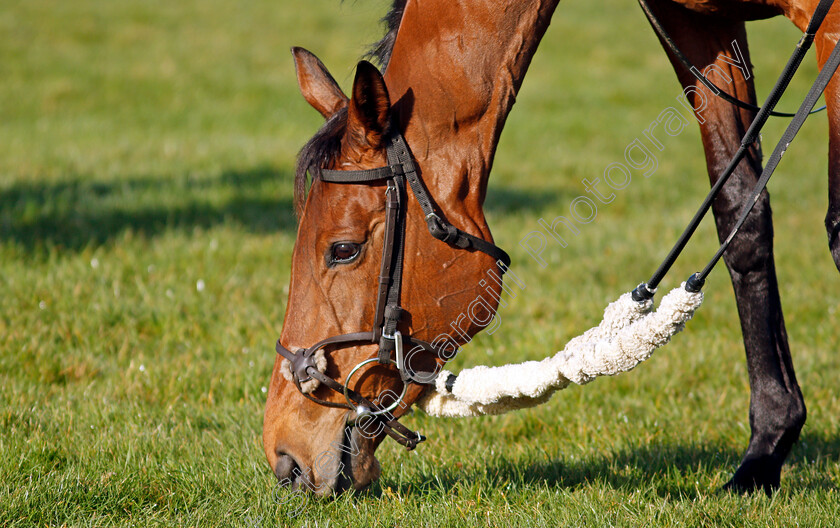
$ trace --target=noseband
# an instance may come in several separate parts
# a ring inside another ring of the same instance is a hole
[[[420,434],[410,430],[398,422],[391,412],[402,404],[409,384],[428,385],[434,383],[437,372],[418,372],[411,369],[408,361],[416,351],[436,352],[431,343],[401,334],[397,329],[403,312],[400,301],[405,239],[407,204],[406,181],[422,210],[430,234],[435,238],[460,249],[481,251],[505,265],[500,267],[503,273],[510,264],[510,258],[504,250],[489,242],[458,229],[437,214],[429,192],[424,186],[405,140],[395,125],[391,128],[396,131],[388,136],[387,152],[388,166],[373,169],[345,171],[322,169],[319,177],[324,182],[344,184],[358,184],[384,181],[387,185],[385,195],[386,212],[384,241],[372,331],[351,333],[327,338],[308,348],[291,352],[278,341],[276,345],[277,353],[289,360],[293,381],[302,395],[314,402],[327,407],[346,408],[355,412],[355,416],[348,415],[349,426],[363,418],[376,421],[387,434],[410,450],[426,438]],[[393,402],[385,406],[370,401],[348,387],[351,379],[358,370],[371,363],[396,366],[403,384],[402,392]],[[324,347],[342,348],[365,343],[379,344],[378,356],[361,361],[352,369],[342,384],[320,372],[315,365],[315,353]],[[344,396],[345,402],[338,403],[321,399],[303,392],[300,383],[313,379]],[[409,349],[408,357],[403,353]]]

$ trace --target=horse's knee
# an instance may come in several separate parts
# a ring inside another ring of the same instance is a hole
[[[724,255],[724,260],[734,278],[744,278],[767,272],[773,260],[773,231],[771,210],[769,200],[769,196],[765,193],[759,200]],[[721,239],[726,239],[734,225],[734,221],[719,220],[719,234]],[[740,216],[740,207],[736,214],[729,218],[736,218]]]

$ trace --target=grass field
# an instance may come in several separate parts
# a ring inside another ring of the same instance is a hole
[[[460,421],[433,419],[416,412],[405,421],[431,439],[411,454],[387,440],[378,451],[384,474],[368,493],[309,503],[297,518],[273,501],[273,475],[265,463],[260,439],[263,407],[285,305],[296,225],[291,207],[294,154],[322,122],[298,94],[288,47],[299,44],[318,54],[346,89],[365,46],[379,37],[384,0],[286,2],[211,0],[160,1],[6,0],[0,4],[0,456],[0,526],[793,526],[836,526],[840,515],[840,417],[837,309],[840,304],[840,278],[828,254],[822,220],[826,204],[826,117],[814,116],[794,143],[770,186],[776,221],[777,260],[793,355],[809,409],[808,423],[783,472],[783,490],[772,497],[720,494],[749,439],[747,377],[732,291],[724,268],[715,271],[706,288],[707,301],[685,333],[634,372],[564,391],[543,407],[504,416]],[[635,178],[567,248],[549,247],[544,270],[516,243],[543,218],[565,214],[587,176],[599,176],[681,91],[636,2],[567,0],[558,9],[502,136],[486,209],[498,243],[508,249],[528,289],[501,312],[502,327],[495,335],[478,337],[455,361],[454,368],[542,358],[600,319],[605,304],[650,275],[708,187],[696,125],[666,140],[655,175]],[[766,94],[800,36],[782,19],[749,24],[760,97]],[[717,247],[711,223],[703,226],[664,287],[670,288],[693,272]],[[817,71],[811,56],[780,106],[795,109]],[[785,123],[774,120],[763,135],[768,154]]]

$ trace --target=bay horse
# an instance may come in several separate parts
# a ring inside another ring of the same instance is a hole
[[[445,225],[491,244],[492,238],[482,207],[499,136],[531,60],[560,0],[503,0],[465,3],[436,0],[396,0],[386,19],[389,31],[374,49],[385,74],[366,62],[359,63],[350,96],[344,94],[322,63],[305,49],[292,49],[301,94],[327,121],[300,153],[295,184],[300,223],[293,255],[288,305],[278,347],[295,365],[276,357],[264,415],[263,443],[268,462],[281,483],[325,495],[365,487],[381,474],[374,452],[388,433],[411,447],[421,439],[395,422],[429,387],[420,383],[403,383],[405,369],[390,367],[388,357],[358,365],[376,356],[385,337],[401,343],[405,335],[418,342],[458,346],[485,327],[497,308],[504,265],[492,254],[467,244],[446,243],[432,236],[428,210]],[[726,488],[744,492],[779,488],[781,467],[806,421],[806,408],[792,365],[775,271],[769,197],[765,191],[725,258],[734,288],[745,346],[751,394],[749,414],[752,435],[742,460]],[[702,70],[710,65],[733,80],[728,87],[732,96],[755,105],[756,100],[744,22],[784,15],[803,31],[818,0],[649,0],[651,10],[692,63]],[[755,113],[708,95],[699,123],[710,180],[714,182],[736,150]],[[825,221],[832,256],[840,269],[840,84],[833,78],[825,92],[829,124],[829,206]],[[382,261],[395,231],[387,219],[397,201],[402,208],[403,236],[396,335],[376,332],[375,321],[381,321]],[[395,199],[391,181],[361,178],[354,184],[324,176],[394,166],[392,147],[398,136],[411,148],[411,163],[433,203],[430,207],[416,191]],[[726,237],[746,196],[761,172],[761,148],[754,144],[712,207],[719,236]],[[388,420],[381,420],[374,434],[364,434],[351,420],[368,414],[368,408],[343,403],[366,402],[383,393],[400,394]],[[821,67],[840,36],[840,8],[831,10],[816,38],[817,59]],[[706,89],[666,48],[680,83],[693,94]],[[422,369],[438,369],[450,356],[421,347],[415,359]],[[363,339],[314,345],[330,338],[371,329],[381,341]],[[323,373],[314,386],[302,387],[307,362]],[[329,380],[343,380],[358,369],[349,398]],[[465,317],[479,296],[487,301]],[[740,43],[740,57],[734,55],[732,41]],[[297,379],[289,373],[303,364]],[[307,193],[307,171],[313,178]]]

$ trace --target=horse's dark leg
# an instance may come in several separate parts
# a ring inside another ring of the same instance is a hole
[[[836,265],[840,271],[840,83],[835,75],[826,88],[825,93],[829,124],[829,203],[825,221],[830,250]],[[816,41],[818,61],[821,68],[837,41],[826,35],[827,32],[836,35],[840,20],[830,16],[824,23],[829,28],[825,28]]]
[[[745,345],[751,393],[749,418],[751,427],[750,442],[740,466],[726,487],[740,491],[762,489],[768,493],[779,486],[781,467],[805,421],[806,409],[793,369],[783,318],[773,258],[773,233],[769,195],[765,192],[724,257],[734,288]],[[717,57],[722,55],[750,70],[745,28],[743,23],[720,19],[694,13],[672,2],[658,0],[652,5],[664,26],[695,66],[702,70],[711,64],[716,66],[706,73],[715,83],[740,99],[755,102],[753,78],[745,79],[745,72]],[[740,139],[754,116],[753,112],[739,109],[712,95],[706,87],[701,89],[704,96],[688,93],[699,122],[710,179],[715,181],[739,146]],[[761,171],[761,154],[757,147],[750,150],[713,206],[719,237],[723,238],[730,232],[745,199]],[[699,88],[700,84],[686,69],[672,59],[679,79],[686,91]],[[737,41],[743,60],[739,60],[732,41]]]

